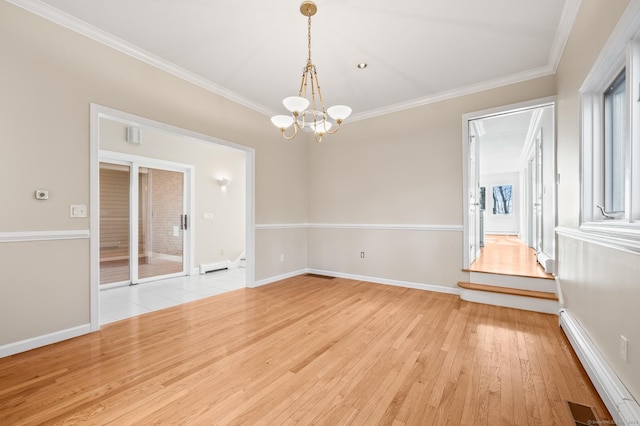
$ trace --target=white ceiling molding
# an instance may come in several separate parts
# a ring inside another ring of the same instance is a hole
[[[214,83],[138,47],[74,17],[37,0],[5,0],[8,2],[50,21],[105,45],[177,77],[267,116],[272,116],[275,112],[269,109]]]
[[[258,102],[216,83],[211,80],[161,57],[97,27],[87,23],[42,1],[36,0],[6,0],[10,3],[107,46],[209,91],[269,117],[277,113],[272,107],[266,107],[264,99]],[[346,123],[376,117],[496,88],[533,79],[551,75],[555,73],[571,29],[581,4],[581,0],[565,0],[548,55],[547,64],[523,71],[504,76],[466,85],[450,90],[446,90],[409,100],[381,107],[365,108],[355,112]]]

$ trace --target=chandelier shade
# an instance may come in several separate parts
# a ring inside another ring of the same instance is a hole
[[[283,105],[291,114],[290,116],[284,115],[278,115],[271,117],[272,124],[281,130],[282,136],[288,140],[293,139],[300,129],[304,132],[313,132],[316,142],[321,142],[323,135],[336,133],[344,120],[348,118],[352,111],[350,107],[343,105],[335,105],[326,109],[318,80],[317,70],[311,59],[311,17],[318,11],[315,3],[311,1],[304,1],[300,6],[300,12],[308,18],[308,55],[306,64],[304,68],[297,96],[291,96],[283,99]],[[286,132],[293,124],[293,131],[288,134]]]

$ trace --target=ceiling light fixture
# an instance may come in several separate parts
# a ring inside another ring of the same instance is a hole
[[[357,64],[357,68],[361,69],[365,69],[368,65],[367,63],[363,62]]]
[[[300,11],[303,15],[308,17],[308,52],[307,63],[304,67],[298,96],[287,97],[283,101],[285,108],[290,111],[292,115],[277,115],[271,118],[272,123],[281,130],[283,137],[289,141],[297,135],[298,130],[309,132],[313,131],[316,142],[321,142],[323,135],[336,133],[339,129],[341,124],[351,113],[351,108],[344,105],[336,105],[325,109],[324,103],[318,79],[316,68],[311,59],[311,18],[317,11],[317,7],[313,1],[304,1],[300,6]],[[289,135],[285,134],[286,129],[293,125],[293,132]],[[309,86],[311,94],[310,101],[307,96]],[[316,95],[318,100],[316,104]]]

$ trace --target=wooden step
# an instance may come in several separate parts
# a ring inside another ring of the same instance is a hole
[[[466,282],[458,282],[459,287],[470,290],[481,291],[504,294],[550,300],[557,301],[558,297],[555,293],[549,292],[538,291],[504,287]]]

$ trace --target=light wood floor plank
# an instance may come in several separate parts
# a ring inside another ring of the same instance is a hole
[[[101,331],[17,355],[0,359],[0,424],[22,425],[43,424],[294,424],[415,425],[572,424],[566,400],[592,406],[603,421],[611,420],[558,326],[556,316],[466,302],[456,296],[341,279],[299,276],[256,289],[243,289],[106,325]]]

